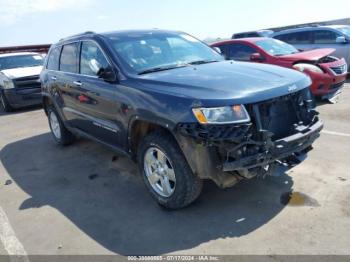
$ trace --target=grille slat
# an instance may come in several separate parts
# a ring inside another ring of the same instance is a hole
[[[14,83],[16,87],[20,89],[33,88],[40,88],[41,86],[40,80],[38,75],[34,76],[31,76],[14,79]]]
[[[337,75],[343,74],[347,72],[347,65],[345,64],[340,66],[334,67],[330,67],[333,72]]]

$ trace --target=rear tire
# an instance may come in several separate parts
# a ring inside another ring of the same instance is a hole
[[[144,137],[138,149],[138,164],[145,183],[148,190],[152,196],[160,205],[170,209],[177,209],[182,208],[190,204],[198,198],[202,190],[203,182],[200,178],[193,173],[175,139],[170,135],[161,131],[154,131]]]
[[[3,92],[0,91],[0,105],[1,109],[5,112],[9,112],[13,111],[13,109],[7,100],[7,99],[3,93]]]
[[[51,133],[56,143],[60,145],[65,146],[72,144],[75,140],[75,136],[65,127],[56,109],[52,106],[49,106],[47,110],[48,117],[50,129],[51,129]]]

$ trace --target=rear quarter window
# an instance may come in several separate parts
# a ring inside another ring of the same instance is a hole
[[[48,59],[47,65],[47,69],[52,70],[58,70],[59,66],[59,59],[61,47],[55,47],[50,53]]]

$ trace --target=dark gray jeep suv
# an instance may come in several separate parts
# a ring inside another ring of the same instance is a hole
[[[88,32],[63,39],[51,47],[41,75],[43,103],[54,139],[58,144],[67,145],[73,142],[76,137],[86,137],[107,145],[119,153],[132,157],[138,163],[147,188],[160,205],[173,209],[184,207],[199,197],[204,179],[212,179],[219,187],[229,187],[241,180],[275,173],[278,168],[296,165],[299,157],[308,151],[322,128],[309,90],[310,80],[302,73],[276,66],[226,61],[214,50],[190,35],[180,32],[151,30],[147,31],[122,31],[99,34]]]

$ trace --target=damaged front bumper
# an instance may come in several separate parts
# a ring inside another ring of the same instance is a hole
[[[247,106],[252,121],[249,123],[225,125],[203,125],[196,123],[182,123],[177,126],[177,139],[193,172],[203,179],[212,179],[219,187],[228,187],[245,178],[249,179],[256,176],[275,175],[278,166],[291,167],[299,163],[300,157],[308,152],[312,147],[313,142],[318,138],[323,127],[323,123],[319,120],[317,112],[313,109],[312,101],[301,93],[278,98]]]
[[[248,156],[235,161],[227,161],[223,163],[222,168],[223,171],[234,171],[242,169],[249,169],[254,168],[258,166],[266,166],[278,160],[282,160],[286,159],[294,154],[305,153],[309,151],[310,147],[316,139],[320,136],[320,132],[323,127],[322,121],[318,121],[310,127],[305,127],[302,131],[285,138],[281,139],[271,142],[269,146],[263,152]],[[264,146],[267,142],[261,144]]]

